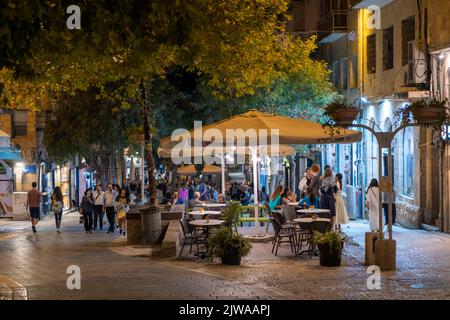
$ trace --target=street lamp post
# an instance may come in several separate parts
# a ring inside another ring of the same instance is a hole
[[[359,128],[367,130],[373,134],[378,143],[378,165],[380,185],[379,192],[379,239],[375,243],[375,257],[376,263],[380,268],[382,270],[392,270],[396,268],[396,243],[392,236],[392,213],[393,191],[393,186],[392,179],[393,175],[392,168],[392,143],[397,133],[409,127],[420,126],[418,123],[403,123],[392,132],[392,127],[387,132],[377,131],[372,127],[362,124],[352,124],[338,123],[339,125],[343,125],[350,128]],[[382,210],[382,193],[387,191],[388,197],[388,225],[389,239],[384,241]],[[388,149],[387,177],[382,175],[382,153],[383,149]]]

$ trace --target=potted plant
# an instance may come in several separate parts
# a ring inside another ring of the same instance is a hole
[[[225,222],[219,230],[211,235],[208,240],[209,252],[212,257],[216,256],[220,258],[223,264],[232,265],[240,265],[242,257],[247,255],[250,252],[251,246],[250,242],[237,232],[237,227],[240,218],[241,208],[239,202],[231,202],[224,213],[224,218]]]
[[[401,117],[403,123],[407,123],[410,121],[409,114],[411,112],[415,121],[421,124],[434,124],[440,128],[442,124],[443,124],[449,120],[449,117],[447,109],[447,100],[439,101],[441,100],[433,99],[423,99],[417,100],[408,105],[401,108],[396,112],[396,115]]]
[[[325,115],[327,116],[336,122],[336,124],[351,124],[356,119],[358,115],[360,110],[355,106],[351,104],[349,105],[340,100],[335,100],[327,105],[325,111]]]
[[[319,251],[320,265],[323,266],[328,266],[332,267],[341,265],[341,261],[342,251],[345,243],[352,244],[357,244],[352,242],[346,234],[335,231],[325,232],[327,233],[321,233],[316,231],[313,236],[313,241],[318,247]]]

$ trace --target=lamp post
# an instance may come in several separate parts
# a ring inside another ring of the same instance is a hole
[[[392,179],[393,175],[392,168],[392,143],[397,133],[409,127],[421,126],[419,123],[406,123],[402,122],[394,131],[391,126],[388,131],[377,131],[372,127],[359,123],[358,124],[337,122],[338,125],[350,128],[359,128],[367,130],[373,134],[378,143],[378,168],[380,184],[379,193],[379,237],[377,241],[375,241],[375,263],[379,266],[381,270],[394,270],[396,267],[396,242],[392,236],[392,213],[393,191],[393,186]],[[384,192],[388,193],[388,226],[389,238],[385,241],[383,232],[382,205],[382,193]],[[382,152],[384,148],[388,150],[387,176],[383,176],[382,169]]]

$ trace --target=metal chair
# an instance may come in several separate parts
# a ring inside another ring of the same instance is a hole
[[[178,257],[180,258],[182,255],[183,250],[186,244],[188,244],[189,239],[190,249],[189,253],[192,253],[192,245],[195,243],[197,247],[197,252],[199,252],[199,243],[205,243],[205,237],[206,236],[197,234],[196,231],[195,227],[194,227],[188,222],[192,220],[187,218],[183,218],[179,220],[182,228],[184,239],[184,241]]]
[[[277,256],[278,249],[282,242],[283,243],[290,243],[291,247],[291,252],[295,254],[297,253],[296,242],[296,236],[295,231],[291,228],[282,228],[281,224],[275,217],[271,217],[270,220],[272,222],[275,232],[272,250],[273,254],[275,249],[275,256]]]

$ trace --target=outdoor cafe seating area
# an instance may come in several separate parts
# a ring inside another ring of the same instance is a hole
[[[317,250],[312,240],[315,231],[323,233],[330,231],[332,226],[329,214],[329,210],[325,209],[307,208],[299,208],[297,201],[280,206],[278,206],[272,211],[266,202],[258,206],[259,213],[258,226],[264,232],[272,236],[271,243],[271,254],[277,257],[280,246],[288,247],[292,256],[300,256],[305,255],[311,258],[317,254]],[[227,203],[212,203],[204,202],[190,211],[185,212],[180,220],[181,229],[183,234],[180,244],[179,258],[191,256],[192,255],[198,258],[208,258],[208,237],[215,232],[223,225],[224,221],[223,213],[227,207]],[[241,206],[242,208],[239,230],[253,230],[256,226],[254,212],[254,206]]]

